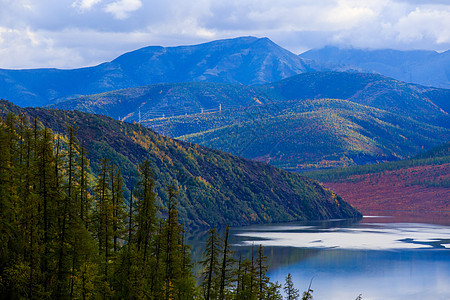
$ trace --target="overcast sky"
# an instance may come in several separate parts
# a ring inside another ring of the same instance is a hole
[[[0,0],[0,68],[27,68],[46,67],[69,68],[88,66],[111,60],[125,52],[152,45],[172,46],[196,44],[217,39],[245,36],[268,37],[281,46],[297,54],[309,49],[329,45],[360,48],[424,49],[443,51],[450,49],[450,0]]]

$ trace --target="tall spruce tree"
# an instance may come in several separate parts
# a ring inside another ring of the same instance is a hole
[[[203,279],[202,286],[204,298],[207,300],[212,299],[216,299],[218,295],[220,286],[220,254],[222,246],[222,240],[215,228],[209,230],[205,248],[203,255],[203,259],[201,263],[203,267]]]
[[[235,262],[234,257],[233,259],[234,251],[230,250],[229,238],[229,234],[230,228],[228,224],[225,229],[225,236],[223,241],[222,260],[220,272],[220,280],[219,299],[221,300],[225,299],[227,295],[230,291],[232,287],[233,277],[233,266]]]

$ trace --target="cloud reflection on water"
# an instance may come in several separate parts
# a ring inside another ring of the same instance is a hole
[[[237,236],[250,239],[241,242],[240,245],[261,244],[266,247],[271,246],[276,246],[306,248],[319,248],[323,249],[332,248],[363,250],[418,249],[444,248],[449,248],[450,234],[450,227],[446,226],[430,224],[408,223],[380,224],[364,224],[360,227],[334,228],[320,228],[316,226],[283,226],[252,228],[252,231],[236,233]]]

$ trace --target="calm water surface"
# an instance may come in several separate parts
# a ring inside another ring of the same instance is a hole
[[[430,217],[377,217],[364,217],[360,222],[349,220],[334,220],[323,222],[295,223],[243,227],[232,229],[232,240],[236,250],[247,254],[253,245],[262,244],[269,259],[271,281],[284,283],[286,274],[291,273],[295,285],[301,292],[307,289],[312,279],[313,299],[354,299],[361,293],[363,299],[435,299],[450,300],[450,219],[447,215],[442,218]]]

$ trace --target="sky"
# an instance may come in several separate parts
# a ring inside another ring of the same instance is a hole
[[[63,68],[75,68],[94,65],[111,60],[123,53],[147,46],[172,46],[197,44],[219,39],[246,36],[267,37],[279,45],[297,54],[313,48],[318,48],[328,45],[369,49],[389,48],[402,50],[419,49],[442,51],[450,50],[450,0],[189,0],[0,0],[0,68],[12,68],[16,69],[48,67]]]

